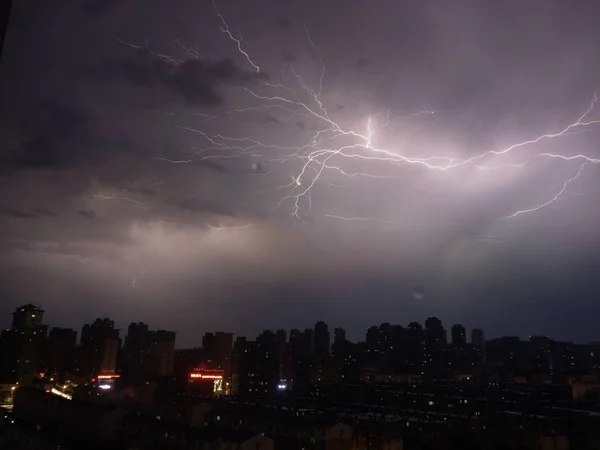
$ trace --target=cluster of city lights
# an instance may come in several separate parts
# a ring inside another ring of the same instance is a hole
[[[196,373],[191,373],[189,378],[196,379],[205,379],[216,380],[220,380],[224,377],[220,375],[215,375]]]

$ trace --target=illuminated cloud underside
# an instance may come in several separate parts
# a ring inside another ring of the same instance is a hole
[[[312,190],[318,182],[335,186],[327,177],[331,173],[349,178],[378,179],[391,177],[377,174],[377,170],[369,170],[370,165],[387,164],[400,170],[407,165],[416,166],[428,171],[451,172],[468,166],[484,171],[506,169],[519,170],[545,159],[552,159],[576,165],[574,175],[563,182],[557,182],[555,194],[533,205],[498,218],[513,219],[525,214],[533,213],[564,197],[570,184],[582,175],[586,164],[599,164],[600,160],[583,154],[567,155],[558,153],[540,152],[528,156],[525,161],[517,163],[503,163],[501,158],[524,148],[555,139],[566,138],[569,134],[594,125],[600,124],[600,120],[591,118],[598,98],[595,92],[587,110],[575,121],[554,132],[543,134],[498,150],[487,150],[467,158],[456,158],[442,154],[425,157],[406,156],[392,149],[376,145],[377,140],[396,119],[389,111],[380,125],[368,116],[362,130],[346,128],[333,119],[322,99],[323,81],[326,75],[326,66],[305,25],[307,41],[315,52],[322,68],[317,88],[308,87],[301,75],[291,67],[290,71],[298,84],[294,85],[275,84],[264,81],[264,86],[274,93],[263,94],[249,88],[244,88],[247,94],[262,103],[255,107],[234,109],[222,115],[198,114],[204,118],[215,120],[235,114],[264,109],[279,109],[301,117],[310,117],[322,124],[305,145],[289,147],[263,141],[250,136],[238,136],[210,135],[201,129],[182,126],[184,130],[199,134],[206,143],[184,159],[177,160],[159,156],[160,160],[174,164],[188,164],[198,160],[241,157],[260,150],[265,150],[275,156],[266,157],[270,163],[297,163],[300,168],[289,183],[278,187],[276,191],[284,193],[277,203],[277,207],[291,202],[290,216],[303,221],[303,211],[308,212],[312,206]],[[237,50],[251,67],[259,74],[261,68],[243,46],[242,37],[235,37],[214,0],[214,10],[222,23],[221,31],[233,41]],[[356,216],[349,210],[347,215],[335,214],[325,214],[326,218],[336,219],[347,222],[362,221],[372,221],[391,224],[395,222],[379,217],[368,217]],[[187,61],[174,56],[152,53],[170,64],[178,65]],[[350,172],[344,165],[349,161],[358,161],[363,169]],[[196,50],[181,45],[188,57],[201,58]],[[437,111],[420,111],[411,116],[430,115]],[[120,41],[137,49],[143,47]],[[303,95],[308,97],[308,101],[299,100]],[[217,225],[214,229],[223,229]]]

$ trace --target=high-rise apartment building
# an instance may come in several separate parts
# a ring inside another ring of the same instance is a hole
[[[106,318],[102,319],[98,318],[91,324],[87,324],[82,328],[81,339],[81,343],[79,351],[78,368],[80,375],[90,378],[102,373],[113,373],[116,371],[118,354],[120,346],[119,334],[119,330],[114,328],[114,322]]]
[[[476,328],[471,331],[471,344],[475,347],[481,349],[485,348],[485,339],[483,330]]]
[[[334,329],[334,339],[333,344],[331,348],[333,355],[339,358],[341,358],[348,353],[348,349],[350,348],[349,343],[346,338],[346,332],[344,328],[338,328],[340,327]]]
[[[45,311],[33,305],[30,304],[17,308],[13,313],[12,329],[23,329],[41,326],[43,321],[43,318]]]
[[[446,330],[444,328],[440,319],[436,317],[429,317],[425,323],[425,329],[427,342],[430,347],[438,347],[442,346],[446,344],[447,340]]]
[[[279,329],[276,333],[276,342],[278,351],[279,371],[279,380],[285,380],[291,377],[291,363],[290,354],[287,343],[287,333],[284,329]]]
[[[271,331],[265,331],[259,335],[255,341],[249,341],[239,338],[236,341],[235,349],[236,359],[236,373],[234,378],[236,393],[241,396],[256,397],[262,397],[276,392],[280,383],[280,366],[277,335]]]
[[[423,360],[425,372],[435,376],[440,375],[446,367],[445,354],[445,349],[447,342],[447,335],[440,319],[436,317],[428,317],[425,322],[425,351]]]
[[[476,348],[479,353],[480,357],[480,362],[484,365],[487,361],[487,354],[486,343],[484,333],[485,332],[481,329],[476,328],[471,331],[471,345]]]
[[[451,333],[452,341],[452,345],[458,347],[464,347],[467,341],[466,334],[466,328],[462,325],[456,324],[452,326]]]
[[[335,328],[334,331],[334,344],[338,344],[346,342],[346,332],[344,328]]]
[[[145,364],[147,378],[154,379],[152,378],[168,377],[173,375],[175,350],[175,343],[176,333],[171,331],[158,330],[150,332],[147,341],[147,358]]]
[[[129,382],[136,383],[153,380],[162,377],[172,376],[174,372],[175,354],[175,344],[176,332],[162,330],[150,331],[148,325],[142,322],[133,322],[129,326],[121,354],[122,377]]]
[[[205,352],[206,362],[207,367],[211,369],[216,369],[223,370],[227,381],[231,378],[232,365],[231,361],[233,348],[233,333],[221,332],[217,332],[215,333],[206,333],[203,337],[203,348]]]
[[[125,338],[121,356],[121,360],[122,374],[123,378],[129,382],[135,383],[145,381],[145,373],[144,375],[145,364],[148,354],[147,344],[149,329],[148,325],[142,322],[134,322],[129,325],[127,334]]]
[[[18,308],[14,311],[12,325],[10,329],[3,331],[0,337],[0,377],[6,383],[18,383],[23,385],[31,383],[40,371],[43,346],[47,331],[47,326],[43,325],[44,310],[30,304]]]
[[[48,374],[56,378],[60,378],[73,369],[76,349],[77,334],[76,330],[63,328],[53,328],[50,332],[47,342],[45,362],[45,367]]]
[[[314,351],[315,355],[328,355],[330,351],[330,335],[329,331],[328,326],[325,322],[320,321],[315,324],[314,331]]]

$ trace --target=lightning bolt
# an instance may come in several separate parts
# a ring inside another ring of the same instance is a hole
[[[320,100],[322,92],[323,87],[323,83],[326,71],[326,67],[323,61],[322,56],[320,52],[314,43],[311,37],[310,32],[306,24],[304,26],[307,38],[310,44],[315,51],[318,57],[321,67],[321,73],[319,83],[319,87],[318,92],[314,93],[314,90],[313,92],[315,100],[322,106]]]
[[[178,128],[199,135],[202,143],[192,147],[191,157],[172,159],[161,157],[157,159],[174,164],[190,163],[196,158],[238,158],[258,149],[270,151],[273,156],[268,161],[272,163],[296,163],[298,168],[289,183],[279,186],[276,191],[287,193],[277,201],[276,209],[287,202],[291,202],[290,216],[301,220],[301,210],[304,204],[309,211],[312,205],[312,191],[319,182],[335,187],[325,175],[333,173],[349,178],[361,177],[370,179],[397,178],[391,175],[378,175],[367,171],[355,172],[342,167],[345,162],[357,161],[370,168],[384,163],[394,168],[413,166],[429,171],[446,172],[469,166],[479,170],[521,169],[541,158],[579,162],[579,169],[576,175],[566,181],[555,196],[532,207],[519,210],[503,217],[515,218],[524,214],[536,212],[561,198],[572,182],[579,178],[586,164],[599,164],[600,160],[583,154],[567,155],[542,151],[520,164],[490,164],[489,159],[502,157],[517,150],[534,146],[543,142],[562,138],[599,124],[600,120],[591,118],[598,98],[595,92],[587,109],[577,119],[558,130],[515,143],[505,148],[484,151],[468,158],[458,158],[442,155],[423,157],[410,156],[392,148],[384,148],[377,143],[379,134],[395,121],[436,114],[437,110],[425,110],[406,115],[399,115],[388,111],[379,127],[371,117],[367,117],[363,129],[348,128],[332,118],[322,98],[326,69],[322,55],[305,24],[306,36],[309,44],[316,53],[321,69],[317,88],[311,88],[294,68],[289,69],[294,85],[263,82],[265,92],[245,87],[250,100],[258,104],[229,111],[219,115],[196,114],[203,119],[218,120],[233,115],[265,109],[277,109],[302,118],[309,118],[319,125],[303,145],[290,146],[280,143],[264,142],[251,136],[237,136],[211,135],[200,129],[182,126]],[[215,0],[213,5],[222,25],[220,30],[234,42],[238,51],[258,74],[261,69],[242,46],[242,37],[236,38],[231,31]],[[329,214],[325,217],[348,222],[378,219]],[[175,65],[179,59],[158,52],[156,56]],[[189,57],[200,58],[199,54],[182,47]]]
[[[194,161],[193,159],[177,160],[173,160],[165,157],[161,157],[157,156],[155,159],[160,161],[164,161],[173,164],[188,164],[193,162]]]
[[[186,57],[203,61],[204,59],[198,51],[190,46],[184,44],[179,40],[175,40],[175,43],[186,53],[184,58],[167,54],[162,52],[158,52],[152,49],[147,39],[142,39],[143,45],[136,44],[129,42],[115,36],[116,41],[135,50],[147,50],[152,55],[171,65],[178,66],[187,61]]]
[[[207,227],[212,230],[215,231],[236,230],[240,230],[249,228],[254,226],[256,224],[252,223],[249,223],[251,224],[247,224],[238,226],[217,226],[209,224],[207,224]]]
[[[247,61],[256,71],[258,74],[260,71],[260,67],[256,64],[252,60],[247,52],[243,49],[242,44],[243,36],[242,38],[241,33],[239,38],[235,38],[231,32],[229,27],[224,17],[221,13],[217,5],[216,0],[213,0],[213,5],[217,15],[222,23],[221,31],[226,34],[232,41],[236,43],[238,51],[245,57]]]
[[[385,224],[399,224],[399,221],[392,221],[376,219],[368,217],[363,217],[349,216],[351,217],[328,214],[323,217],[340,220],[347,222],[371,222],[373,221]]]
[[[197,59],[203,61],[204,59],[200,53],[195,49],[182,43],[180,40],[176,40],[175,42],[182,48],[187,55],[195,59]]]
[[[118,196],[115,194],[113,194],[109,196],[100,194],[96,194],[92,197],[96,199],[107,200],[114,200],[123,201],[140,205],[144,205],[146,203],[127,197]]]
[[[580,177],[587,162],[586,160],[580,167],[576,175],[569,179],[564,183],[562,187],[556,195],[550,199],[531,208],[517,211],[514,213],[504,217],[509,219],[516,217],[520,215],[537,211],[551,204],[560,199],[566,190],[569,184],[575,181]]]
[[[536,144],[544,140],[562,137],[568,135],[570,131],[580,127],[586,127],[591,125],[600,124],[600,120],[586,120],[593,110],[598,99],[596,91],[589,107],[584,114],[581,115],[578,120],[568,125],[560,131],[554,133],[544,134],[533,139],[514,144],[502,150],[491,150],[478,155],[451,166],[451,168],[456,167],[463,164],[472,163],[477,160],[482,159],[491,155],[503,155],[515,149],[526,146]],[[599,159],[590,158],[583,155],[577,155],[569,157],[556,154],[544,153],[539,155],[567,160],[582,159],[594,163],[600,163]]]

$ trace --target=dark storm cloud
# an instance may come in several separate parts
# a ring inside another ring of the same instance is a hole
[[[41,216],[50,217],[56,217],[59,215],[53,211],[43,208],[35,208],[34,211],[37,215]]]
[[[289,63],[295,62],[298,58],[297,57],[294,53],[287,51],[285,51],[282,58],[284,62]]]
[[[194,161],[194,165],[198,166],[220,173],[233,173],[233,171],[225,166],[214,161],[208,160],[196,160],[198,161]]]
[[[363,68],[372,65],[372,61],[368,58],[364,57],[362,57],[358,59],[356,64],[357,66],[358,67]]]
[[[241,48],[224,33],[211,1],[180,0],[173,2],[70,0],[55,3],[15,2],[15,17],[34,26],[10,29],[0,69],[0,136],[3,171],[0,181],[0,284],[15,300],[0,303],[0,313],[7,317],[20,300],[43,302],[51,318],[68,311],[52,324],[77,327],[94,314],[113,316],[121,325],[135,319],[178,331],[178,345],[197,345],[193,330],[224,329],[251,334],[265,327],[307,327],[320,318],[347,327],[352,338],[363,338],[366,326],[386,320],[405,323],[432,315],[485,328],[488,335],[560,328],[560,312],[571,312],[582,337],[594,337],[598,312],[592,301],[597,290],[599,216],[593,206],[598,166],[588,163],[580,180],[569,185],[569,195],[535,213],[508,220],[502,216],[546,202],[578,169],[578,161],[529,159],[538,152],[597,155],[597,129],[516,149],[507,156],[482,160],[485,165],[528,163],[522,168],[430,170],[421,165],[376,161],[377,152],[353,147],[350,158],[335,154],[294,215],[293,192],[307,188],[321,166],[307,155],[321,137],[320,148],[357,142],[332,139],[331,123],[311,117],[296,101],[323,113],[313,96],[322,89],[323,110],[343,129],[362,134],[372,131],[373,146],[417,158],[443,155],[457,160],[560,129],[585,111],[599,75],[597,2],[529,1],[378,1],[282,2],[218,2],[234,37],[243,36]],[[250,95],[243,86],[260,96],[288,98],[276,108]],[[271,75],[267,86],[252,64]],[[306,24],[315,47],[311,45],[301,24]],[[414,295],[414,286],[422,287],[426,295]],[[190,308],[202,310],[201,317],[189,314]],[[436,109],[436,115],[412,113]]]
[[[283,17],[280,17],[274,24],[277,29],[287,31],[291,30],[293,27],[292,23],[287,19]]]
[[[7,253],[13,251],[20,251],[29,252],[33,250],[33,246],[31,242],[20,240],[0,240],[0,248],[2,251]]]
[[[133,188],[129,188],[128,191],[133,193],[137,193],[148,196],[155,196],[157,193],[157,191],[151,188],[146,187],[142,187],[142,188],[135,189]]]
[[[4,155],[2,162],[7,165],[19,167],[51,167],[73,162],[83,155],[80,146],[84,140],[88,138],[89,115],[83,110],[75,106],[55,100],[47,100],[31,108],[30,113],[26,115],[30,128],[34,130],[32,136],[27,138],[21,146]]]
[[[219,174],[232,174],[236,173],[236,171],[222,163],[217,162],[213,159],[205,158],[207,159],[194,159],[186,160],[186,163],[191,165],[191,166],[200,168],[212,172]],[[130,192],[134,192],[145,193],[142,190],[133,190]],[[145,151],[143,154],[147,154]]]
[[[36,218],[37,216],[28,212],[24,211],[11,207],[0,207],[0,216],[4,216],[8,217],[19,218],[27,219]]]
[[[179,203],[178,206],[182,209],[187,211],[213,214],[219,216],[224,216],[234,218],[236,217],[236,214],[229,210],[219,203],[207,201],[196,198],[188,198]]]
[[[269,115],[265,117],[265,121],[269,124],[280,125],[282,124],[282,121],[270,115]]]
[[[82,211],[78,211],[78,215],[79,215],[88,219],[94,219],[96,216],[95,212],[92,210],[80,210]]]
[[[92,15],[105,14],[110,12],[117,4],[119,0],[85,0],[81,2],[82,10],[86,13]]]
[[[263,73],[258,74],[241,69],[229,59],[212,62],[192,59],[175,66],[162,61],[147,62],[128,60],[113,60],[107,63],[105,73],[100,72],[99,76],[106,76],[110,79],[123,79],[136,86],[147,88],[163,87],[176,94],[191,106],[216,106],[222,103],[223,99],[218,88],[223,85],[241,85],[268,78]]]

